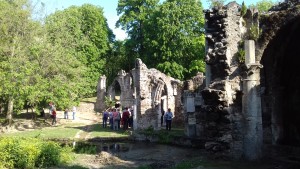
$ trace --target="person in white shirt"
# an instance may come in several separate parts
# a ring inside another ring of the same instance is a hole
[[[76,111],[76,107],[74,106],[73,105],[72,112],[73,116],[73,120],[75,120]]]

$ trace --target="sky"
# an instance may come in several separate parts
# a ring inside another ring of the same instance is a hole
[[[115,27],[115,24],[118,19],[116,8],[117,8],[118,0],[32,0],[35,2],[43,2],[45,5],[45,9],[46,15],[50,14],[56,11],[57,10],[62,10],[69,7],[73,5],[78,6],[80,6],[86,3],[92,4],[99,7],[102,7],[104,12],[104,16],[108,19],[107,20],[109,26],[113,31],[116,36],[117,41],[118,40],[122,40],[126,38],[126,34],[125,31]],[[256,3],[261,0],[234,0],[241,5],[243,1],[244,1],[246,5],[247,6],[251,4],[256,4]],[[204,9],[208,9],[209,5],[206,0],[201,0],[203,5]],[[228,0],[224,3],[226,4],[232,0]],[[277,2],[279,0],[272,0],[273,2]],[[161,2],[165,0],[160,0]]]

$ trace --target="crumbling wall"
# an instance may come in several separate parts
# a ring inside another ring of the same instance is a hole
[[[204,127],[205,132],[204,137],[208,140],[212,140],[205,143],[205,148],[210,151],[230,154],[233,158],[238,158],[242,157],[243,147],[242,107],[241,102],[241,72],[239,62],[237,55],[239,48],[239,42],[241,42],[246,29],[243,25],[243,20],[241,16],[241,8],[239,4],[232,2],[222,8],[216,9],[216,8],[205,11],[206,24],[206,61],[207,65],[206,84],[207,87],[201,92],[204,100],[204,105],[202,110],[205,114],[206,121]]]
[[[161,115],[162,111],[167,111],[168,108],[170,108],[174,114],[174,125],[178,125],[183,126],[183,117],[181,97],[182,82],[178,80],[168,76],[155,69],[148,69],[146,65],[139,59],[137,59],[135,68],[128,73],[122,70],[119,71],[117,76],[113,82],[108,88],[107,94],[106,91],[106,86],[102,86],[106,83],[100,80],[99,81],[98,88],[97,101],[95,107],[99,108],[104,102],[104,96],[109,97],[114,100],[116,93],[116,87],[120,87],[120,99],[119,101],[122,107],[134,107],[134,129],[145,129],[151,127],[157,130],[162,129],[161,122]]]
[[[139,59],[138,59],[136,63],[136,73],[135,75],[138,80],[137,85],[137,124],[138,128],[143,129],[147,128],[151,126],[155,129],[161,129],[160,123],[160,119],[162,111],[167,111],[167,108],[171,108],[171,109],[175,115],[174,121],[178,121],[176,114],[178,115],[181,105],[180,100],[180,95],[178,95],[180,88],[176,88],[180,85],[180,81],[166,75],[155,69],[148,69],[146,65]]]

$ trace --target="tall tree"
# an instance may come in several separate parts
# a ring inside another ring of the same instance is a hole
[[[107,54],[109,53],[111,41],[115,39],[114,38],[112,32],[109,28],[106,20],[103,14],[103,9],[89,4],[85,4],[79,7],[73,6],[62,11],[58,11],[46,18],[46,26],[49,36],[49,38],[53,44],[62,46],[70,54],[75,56],[86,67],[84,75],[85,79],[79,82],[83,87],[81,92],[83,96],[90,96],[95,94],[98,79],[100,75],[104,73]]]
[[[171,76],[181,79],[188,78],[200,71],[204,71],[204,64],[203,60],[204,52],[204,38],[203,34],[204,20],[202,10],[203,10],[201,2],[198,0],[168,0],[159,5],[157,0],[119,0],[117,11],[121,16],[117,23],[117,26],[121,26],[128,34],[128,39],[125,44],[126,52],[126,57],[139,57],[150,67],[154,67]]]
[[[117,27],[120,27],[127,32],[128,38],[125,45],[127,46],[126,51],[127,49],[128,56],[134,57],[135,58],[144,56],[146,51],[145,50],[144,43],[145,26],[145,22],[150,19],[151,15],[154,11],[158,4],[159,0],[119,0],[118,3],[117,11],[118,15],[121,15],[119,19],[116,24]]]
[[[258,12],[267,12],[270,8],[278,3],[279,2],[275,2],[271,0],[262,0],[258,1],[256,4],[252,4],[248,7],[254,8],[256,8],[260,11]]]
[[[55,101],[59,107],[66,107],[74,104],[79,94],[79,90],[77,82],[81,80],[82,72],[81,74],[82,67],[80,62],[71,54],[60,45],[49,43],[45,30],[40,23],[31,19],[32,12],[30,3],[26,0],[1,0],[0,7],[0,58],[0,97],[3,102],[6,102],[7,120],[9,124],[11,124],[13,112],[23,109],[25,104],[36,108],[49,101]]]
[[[12,121],[12,116],[14,105],[14,103],[22,97],[28,86],[29,81],[34,68],[30,66],[30,62],[27,56],[29,52],[28,49],[32,44],[35,34],[34,30],[36,25],[33,21],[30,20],[31,12],[31,8],[30,3],[26,0],[17,0],[13,1],[7,0],[1,0],[0,7],[0,32],[1,36],[0,41],[1,41],[0,52],[0,90],[0,94],[2,98],[7,101],[7,120],[10,125]]]
[[[197,0],[167,0],[158,8],[151,18],[150,22],[147,22],[146,31],[146,41],[148,52],[147,58],[145,58],[146,64],[157,68],[163,72],[173,77],[181,79],[187,79],[194,75],[199,71],[204,72],[204,61],[203,63],[205,45],[203,32],[204,24],[203,10],[201,2]]]

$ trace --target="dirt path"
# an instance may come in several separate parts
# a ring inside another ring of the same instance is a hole
[[[101,115],[100,117],[99,112],[97,115],[94,111],[94,103],[81,102],[77,108],[77,111],[75,116],[75,120],[71,120],[73,118],[72,116],[72,112],[69,112],[69,118],[70,120],[66,120],[65,121],[63,112],[59,112],[57,116],[57,117],[62,120],[59,120],[58,125],[63,125],[66,123],[73,122],[71,123],[85,124],[85,128],[84,126],[77,134],[76,132],[75,138],[78,139],[83,140],[87,140],[89,137],[90,133],[93,129],[92,127],[93,125],[92,124],[100,123],[102,120]]]

